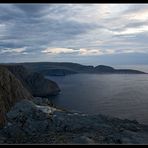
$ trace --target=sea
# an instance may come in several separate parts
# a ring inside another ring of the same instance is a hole
[[[121,119],[125,119],[136,120],[140,123],[144,124],[148,124],[148,74],[72,74],[74,75],[60,76],[47,76],[45,77],[56,82],[59,86],[61,90],[60,94],[56,96],[50,98],[54,104],[60,107],[73,111],[89,114],[100,114],[107,115],[120,118]],[[148,73],[148,65],[117,65],[113,68],[124,68],[140,70]]]

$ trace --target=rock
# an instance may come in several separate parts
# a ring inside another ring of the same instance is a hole
[[[58,85],[53,81],[46,79],[39,73],[36,72],[32,72],[27,69],[23,66],[18,64],[14,65],[16,64],[9,65],[11,64],[6,64],[8,65],[2,65],[5,67],[9,70],[21,81],[25,88],[27,88],[33,96],[38,97],[46,97],[52,95],[57,95],[59,93],[60,89]]]
[[[33,96],[40,97],[47,97],[51,95],[56,95],[58,94],[60,90],[58,86],[55,82],[44,78],[41,74],[37,73],[33,73],[29,75],[26,82],[27,82],[29,89],[32,92]]]
[[[71,143],[78,144],[91,144],[95,143],[94,140],[89,138],[85,136],[81,136],[79,137],[75,137],[72,141]]]
[[[26,132],[30,135],[34,134],[35,133],[41,133],[46,131],[50,123],[51,118],[52,114],[56,109],[49,106],[40,106],[35,104],[31,101],[27,100],[23,100],[17,103],[16,103],[14,107],[12,107],[11,112],[10,110],[7,114],[7,118],[8,122],[13,123],[11,124],[16,125],[20,127]]]
[[[44,143],[52,144],[56,143],[57,144],[61,143],[82,144],[115,144],[134,143],[132,144],[141,143],[146,143],[148,140],[148,126],[143,126],[135,121],[125,120],[120,119],[108,116],[100,115],[90,115],[78,113],[73,112],[69,113],[62,111],[47,105],[43,106],[40,98],[38,98],[38,105],[33,102],[25,99],[15,104],[7,114],[8,123],[0,132],[0,141],[5,141],[4,143]],[[140,127],[142,130],[134,130]]]
[[[142,128],[139,127],[135,124],[134,124],[128,123],[130,124],[126,124],[122,126],[124,129],[135,132],[137,132]]]
[[[33,98],[31,94],[28,91],[16,77],[10,72],[5,68],[1,67],[0,68],[0,126],[4,126],[6,120],[5,115],[15,103],[23,99],[29,99]]]
[[[6,110],[3,104],[5,103],[1,101],[0,104],[0,128],[4,126],[6,122],[6,117],[5,116]]]
[[[32,113],[33,115],[33,110],[35,110],[35,104],[31,101],[27,100],[23,100],[15,104],[12,108],[7,114],[7,118],[9,122],[17,122],[17,120],[21,121],[22,117],[25,116],[27,117],[25,118],[29,118],[31,115],[33,118]]]
[[[23,100],[15,104],[15,106],[13,106],[11,110],[7,113],[7,118],[9,122],[21,122],[26,119],[27,121],[27,119],[42,120],[47,119],[49,118],[49,114],[52,114],[52,111],[56,110],[55,109],[51,107],[47,106],[39,106],[35,104],[31,101],[27,100]]]
[[[34,99],[32,99],[33,102],[38,105],[42,105],[45,106],[46,105],[53,106],[53,104],[48,98],[34,97]]]

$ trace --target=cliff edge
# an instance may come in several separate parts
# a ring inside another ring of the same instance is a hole
[[[10,72],[7,69],[0,66],[0,126],[2,127],[5,123],[6,122],[5,115],[15,103],[23,99],[29,99],[33,98],[32,96],[16,77]]]
[[[3,67],[5,67],[15,75],[21,82],[24,86],[33,96],[38,97],[46,97],[52,95],[57,95],[59,93],[60,89],[58,85],[54,82],[50,80],[46,79],[45,79],[43,75],[37,72],[32,72],[25,68],[24,66],[20,65],[6,65]]]

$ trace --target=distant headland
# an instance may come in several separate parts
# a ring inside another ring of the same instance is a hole
[[[116,69],[112,67],[104,65],[99,65],[95,67],[90,65],[84,65],[76,63],[66,62],[29,62],[31,63],[27,62],[29,63],[12,63],[2,64],[5,65],[21,65],[25,67],[27,69],[34,72],[38,72],[44,75],[59,76],[63,76],[71,74],[85,73],[94,74],[146,74],[145,72],[137,70],[129,69]]]

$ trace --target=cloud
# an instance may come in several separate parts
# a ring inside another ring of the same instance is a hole
[[[13,56],[17,59],[23,60],[40,59],[45,57],[49,59],[53,57],[58,59],[62,53],[63,59],[69,57],[74,58],[77,56],[80,58],[97,57],[95,56],[113,55],[121,53],[132,53],[130,54],[139,53],[148,53],[147,46],[148,48],[148,4],[87,4],[0,4],[0,9],[0,60],[4,59],[8,59],[3,57],[9,55]],[[15,54],[19,55],[16,58]]]
[[[48,4],[42,4],[38,5],[37,3],[37,5],[33,4],[14,4],[13,6],[17,7],[18,8],[26,13],[30,14],[31,13],[39,14],[43,12],[49,7],[51,6]]]
[[[85,56],[89,56],[92,55],[90,56],[95,55],[102,55],[103,53],[103,52],[97,49],[93,49],[89,50],[90,49],[81,48],[79,51],[79,55]]]
[[[48,48],[46,49],[41,51],[41,53],[48,54],[55,54],[53,55],[62,54],[73,54],[75,56],[94,56],[94,55],[96,56],[106,54],[111,54],[115,52],[115,50],[110,49],[106,50],[96,49],[90,49],[82,48],[78,49],[66,48]]]
[[[130,28],[126,28],[124,31],[114,32],[115,35],[121,35],[132,34],[136,34],[144,32],[148,32],[148,24],[147,26],[143,25],[144,26],[137,27],[133,28],[135,27],[131,28],[130,26]]]
[[[68,18],[60,19],[59,19],[57,14],[60,14],[62,8],[58,5],[57,4],[55,9],[54,5],[50,6],[51,5],[26,4],[16,4],[14,5],[9,5],[5,6],[1,5],[0,8],[0,19],[2,22],[2,24],[0,24],[0,30],[2,34],[0,36],[0,41],[5,48],[12,47],[16,46],[15,47],[17,48],[21,46],[30,46],[39,51],[41,46],[46,45],[52,44],[52,42],[59,42],[71,39],[73,39],[77,36],[81,34],[83,34],[89,30],[94,28],[96,26],[88,23],[80,23],[76,21],[67,19]],[[52,15],[53,13],[56,14],[53,18],[48,18],[45,16],[49,15]]]
[[[125,17],[132,21],[146,21],[148,18],[148,14],[147,16],[148,12],[148,8],[147,10],[148,6],[148,4],[132,4],[134,5],[130,4],[129,6],[130,6],[128,10],[124,13],[124,17]]]
[[[44,53],[55,54],[69,53],[72,53],[77,52],[73,49],[67,48],[48,48],[40,52]]]
[[[19,53],[20,54],[21,53],[26,54],[28,53],[23,51],[27,51],[26,50],[25,46],[24,48],[16,48],[12,49],[14,48],[9,48],[1,49],[0,52],[1,54],[6,53]]]

